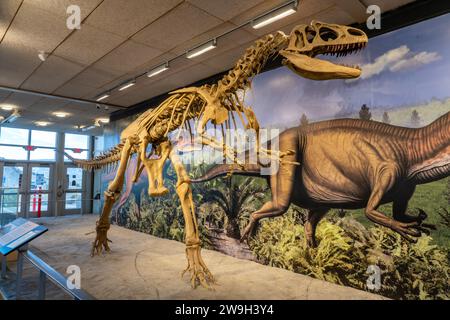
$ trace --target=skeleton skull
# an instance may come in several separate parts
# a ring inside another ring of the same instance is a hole
[[[306,78],[317,80],[356,78],[360,76],[362,70],[357,66],[346,66],[315,58],[320,54],[328,54],[342,56],[360,49],[364,47],[368,41],[366,34],[362,31],[356,28],[334,24],[330,24],[314,21],[309,25],[301,25],[294,28],[289,37],[289,42],[288,46],[285,50],[281,50],[280,54],[286,58],[283,63],[296,73]]]

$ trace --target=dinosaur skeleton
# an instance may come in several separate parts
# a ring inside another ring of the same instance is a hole
[[[147,172],[149,183],[149,196],[161,196],[169,191],[163,184],[163,165],[169,159],[173,164],[178,178],[176,186],[176,191],[180,199],[185,223],[185,239],[188,264],[183,273],[190,271],[192,287],[196,287],[198,283],[208,288],[215,280],[201,257],[200,240],[189,177],[169,138],[169,134],[184,127],[193,138],[191,121],[196,124],[197,142],[216,149],[223,148],[224,154],[236,164],[240,164],[236,156],[236,150],[206,133],[208,123],[228,128],[237,127],[237,118],[245,128],[255,130],[258,138],[259,125],[252,108],[244,106],[242,95],[251,85],[252,78],[260,72],[269,59],[280,53],[285,59],[283,63],[298,74],[306,78],[320,79],[354,78],[360,76],[360,70],[355,67],[344,66],[317,59],[317,54],[344,54],[363,47],[367,42],[367,36],[360,30],[350,27],[313,21],[310,25],[302,25],[295,27],[289,36],[279,32],[265,36],[248,49],[234,67],[217,84],[185,88],[171,92],[168,98],[157,107],[147,110],[122,131],[119,144],[109,151],[91,160],[77,160],[72,158],[72,161],[87,170],[97,169],[119,163],[115,178],[109,185],[105,194],[103,210],[96,226],[96,237],[92,247],[92,255],[99,254],[104,250],[109,251],[107,232],[110,226],[110,213],[114,203],[120,195],[128,162],[133,154],[137,154],[138,164],[132,180],[136,182],[143,170]],[[291,154],[291,151],[281,152],[261,148],[257,140],[256,152],[262,156],[274,158],[283,163],[283,158]],[[146,154],[150,144],[151,152]]]

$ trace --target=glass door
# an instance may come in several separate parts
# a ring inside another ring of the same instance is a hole
[[[67,214],[78,214],[82,213],[83,203],[84,197],[84,176],[83,171],[81,168],[70,166],[65,166],[65,201],[64,212]]]
[[[0,189],[0,225],[4,225],[17,218],[17,217],[24,216],[25,200],[23,196],[24,192],[24,183],[25,166],[18,164],[5,164],[0,167],[0,182],[1,180]]]
[[[28,170],[27,207],[28,217],[36,217],[52,215],[53,191],[52,193],[53,171],[53,165],[48,165],[30,164]]]

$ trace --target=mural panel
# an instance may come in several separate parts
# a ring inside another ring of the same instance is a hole
[[[409,203],[410,210],[428,214],[428,222],[437,226],[429,235],[423,234],[414,245],[405,242],[401,236],[385,228],[376,226],[367,219],[362,209],[355,210],[344,208],[332,210],[317,226],[317,248],[309,248],[303,225],[307,219],[307,212],[292,204],[287,213],[280,217],[265,220],[248,243],[238,241],[252,214],[271,197],[266,178],[242,177],[233,175],[193,185],[203,247],[214,249],[239,258],[248,259],[312,276],[332,282],[372,291],[396,299],[449,299],[450,179],[446,178],[418,186]],[[258,75],[254,80],[252,89],[245,98],[245,104],[252,106],[262,127],[283,130],[292,127],[329,119],[356,118],[413,128],[426,126],[450,111],[450,32],[450,15],[445,15],[370,39],[368,48],[357,55],[329,58],[350,65],[359,64],[363,70],[360,78],[353,80],[331,80],[318,82],[298,77],[286,68],[281,68]],[[123,192],[113,211],[112,222],[128,228],[165,238],[183,241],[184,225],[179,201],[174,188],[176,176],[169,164],[164,168],[165,184],[170,191],[166,196],[151,198],[147,193],[148,181],[145,171],[136,183],[131,182],[137,163],[135,156],[127,170]],[[119,142],[118,133],[137,116],[110,123],[105,136],[105,148],[111,147]],[[210,164],[201,163],[189,165],[189,175],[194,178],[201,176],[210,168]],[[103,189],[114,176],[113,170],[102,175]],[[390,216],[392,204],[385,204],[378,209]],[[367,281],[378,272],[382,274],[381,283]]]

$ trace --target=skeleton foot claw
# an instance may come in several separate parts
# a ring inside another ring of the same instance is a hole
[[[96,233],[96,237],[92,245],[91,254],[92,257],[96,255],[98,255],[102,254],[103,250],[106,252],[110,252],[111,250],[109,246],[108,242],[112,242],[107,236],[107,232],[109,228],[109,224],[105,225],[100,225],[97,221]]]
[[[205,288],[209,290],[215,290],[211,285],[216,283],[214,276],[211,273],[204,262],[201,256],[200,249],[200,245],[192,245],[186,247],[186,255],[188,260],[188,264],[185,270],[181,274],[181,278],[188,270],[191,275],[191,285],[194,289],[200,284]]]

